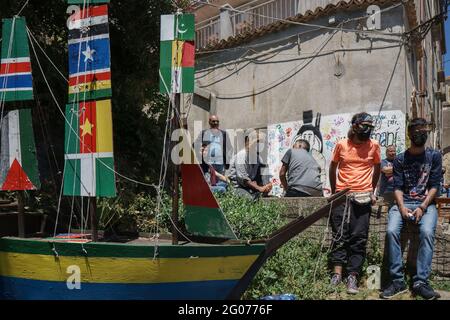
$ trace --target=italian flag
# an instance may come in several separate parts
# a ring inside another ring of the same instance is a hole
[[[35,190],[40,187],[38,168],[32,123],[31,109],[21,109],[17,110],[9,111],[2,120],[0,171],[0,183],[2,191]]]
[[[63,194],[69,196],[106,197],[112,197],[116,196],[113,152],[113,138],[111,104],[111,100],[103,100],[99,101],[92,101],[66,105],[66,117],[70,125],[66,122],[65,137],[65,161]]]
[[[175,15],[161,15],[161,33],[160,56],[160,93],[194,93],[195,56],[195,47],[194,43],[195,35],[195,19],[193,14],[179,14]]]

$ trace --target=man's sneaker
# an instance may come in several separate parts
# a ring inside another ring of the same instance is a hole
[[[334,286],[338,286],[342,281],[342,276],[339,274],[338,273],[334,273],[331,279],[331,285]]]
[[[390,299],[400,294],[407,292],[407,288],[404,282],[403,281],[401,282],[394,282],[380,294],[380,298],[386,299]]]
[[[434,300],[440,297],[440,295],[434,291],[430,285],[424,282],[418,282],[414,283],[413,288],[412,290],[414,295],[417,295],[421,297],[426,300]]]
[[[353,273],[351,273],[347,278],[347,293],[351,294],[355,294],[359,293],[357,276]]]

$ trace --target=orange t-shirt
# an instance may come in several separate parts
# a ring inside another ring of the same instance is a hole
[[[349,187],[351,192],[366,192],[373,191],[372,184],[373,170],[373,166],[381,163],[381,153],[379,143],[375,140],[371,139],[365,143],[361,144],[355,144],[349,139],[343,139],[338,142],[333,152],[332,161],[338,163],[338,174],[336,184],[336,191],[343,190]]]

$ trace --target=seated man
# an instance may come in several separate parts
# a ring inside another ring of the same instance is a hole
[[[378,195],[384,198],[384,201],[389,204],[389,208],[393,205],[394,199],[394,188],[393,167],[393,163],[395,159],[396,155],[396,149],[394,145],[391,145],[386,148],[386,158],[382,160],[381,165],[381,176]]]
[[[216,170],[213,165],[209,164],[208,157],[209,151],[208,153],[209,142],[204,142],[201,147],[202,161],[200,165],[202,169],[205,179],[213,192],[221,193],[225,193],[229,180],[228,178],[217,171]]]
[[[236,194],[251,200],[255,200],[262,194],[270,192],[272,188],[272,184],[270,183],[260,186],[257,181],[262,179],[258,176],[262,162],[258,153],[258,144],[262,139],[261,135],[254,133],[245,137],[245,145],[244,149],[240,151],[232,158],[230,166],[230,181],[234,188]]]
[[[394,160],[394,191],[396,203],[389,211],[387,234],[387,242],[389,253],[389,271],[392,283],[380,296],[387,299],[391,298],[407,290],[404,280],[400,236],[403,225],[409,221],[419,226],[419,245],[417,259],[417,271],[413,278],[413,293],[425,299],[430,300],[440,297],[431,287],[428,282],[431,271],[436,226],[438,215],[434,200],[439,191],[442,172],[442,158],[440,152],[424,147],[428,137],[428,124],[424,118],[414,118],[408,126],[408,135],[411,141],[411,147]]]
[[[307,197],[314,196],[318,197],[323,196],[322,185],[320,177],[320,167],[313,157],[309,154],[310,148],[309,142],[305,140],[299,139],[294,144],[292,148],[288,150],[282,159],[282,166],[279,174],[282,186],[286,192],[285,197]],[[286,173],[288,173],[288,181],[286,178]]]

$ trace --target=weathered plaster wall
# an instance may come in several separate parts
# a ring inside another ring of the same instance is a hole
[[[216,112],[220,118],[222,128],[264,128],[271,124],[302,120],[303,111],[310,110],[326,115],[378,110],[383,100],[390,80],[391,84],[384,100],[384,110],[402,110],[404,113],[409,106],[409,100],[412,76],[407,60],[407,51],[403,48],[398,60],[395,73],[390,79],[399,52],[398,37],[327,30],[311,31],[311,27],[294,25],[280,32],[276,32],[265,35],[250,43],[245,44],[246,48],[238,48],[197,57],[196,86],[200,88],[216,94],[217,98]],[[383,31],[403,32],[403,8],[397,8],[388,12],[382,13],[381,23]],[[206,120],[208,113],[194,105],[190,110],[189,127],[192,128],[192,120]],[[365,11],[348,13],[342,11],[335,16],[337,21],[364,16]],[[320,19],[310,23],[327,25],[329,19]],[[346,23],[346,28],[356,28],[357,22]]]

